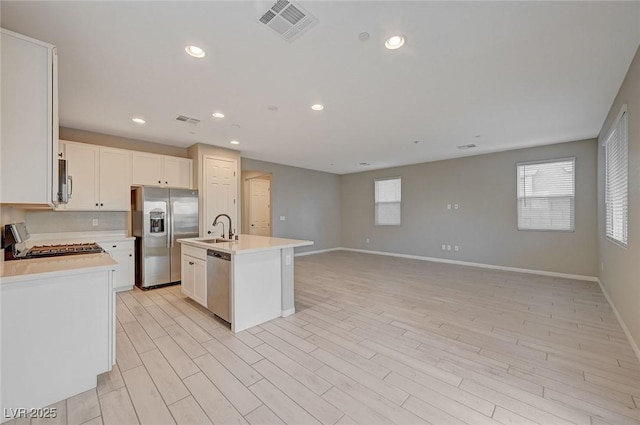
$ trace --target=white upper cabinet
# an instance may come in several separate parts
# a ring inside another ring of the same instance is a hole
[[[170,187],[187,188],[191,188],[192,174],[192,160],[190,159],[175,157],[164,157],[164,184]]]
[[[0,135],[2,142],[0,146],[0,203],[12,204],[52,205],[57,199],[57,178],[58,126],[56,52],[54,46],[2,29],[0,50],[1,54],[1,125]]]
[[[131,152],[126,150],[100,147],[100,176],[99,181],[100,209],[105,210],[112,210],[125,211],[130,210],[131,200],[130,190],[131,184]]]
[[[99,147],[97,146],[79,143],[66,142],[62,141],[63,157],[67,160],[69,201],[63,208],[67,210],[91,210],[98,209],[99,205]]]
[[[133,180],[131,184],[145,186],[158,186],[180,188],[192,188],[192,160],[190,159],[140,152],[133,152]]]
[[[63,155],[67,162],[69,181],[69,203],[62,208],[66,210],[87,210],[126,211],[130,210],[131,161],[131,152],[126,150],[98,146],[89,144],[61,141]]]
[[[158,186],[163,184],[163,156],[149,153],[137,152],[133,152],[133,173],[132,182],[134,185],[151,186]]]

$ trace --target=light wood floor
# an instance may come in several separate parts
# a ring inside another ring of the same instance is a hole
[[[348,252],[335,252],[296,258],[296,314],[234,335],[202,308],[181,295],[179,286],[143,292],[137,289],[117,296],[117,368],[99,378],[98,388],[58,403],[59,417],[45,423],[76,424],[278,424],[498,424],[640,424],[640,366],[610,308],[596,283],[472,268]]]

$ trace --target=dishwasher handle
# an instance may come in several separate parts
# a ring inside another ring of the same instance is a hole
[[[231,254],[223,252],[212,250],[207,250],[207,255],[218,259],[226,261],[230,261],[231,259]]]

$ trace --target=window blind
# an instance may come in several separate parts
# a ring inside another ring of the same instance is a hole
[[[605,192],[606,236],[611,239],[625,246],[627,245],[628,205],[628,143],[627,114],[624,110],[621,115],[615,123],[609,136],[605,143],[605,155],[606,159],[605,170]]]
[[[575,227],[575,158],[557,159],[557,160],[517,163],[517,198],[518,230],[540,230],[573,231]]]
[[[401,225],[401,178],[390,178],[386,179],[375,179],[375,225]]]

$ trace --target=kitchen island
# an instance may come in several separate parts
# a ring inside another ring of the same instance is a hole
[[[113,271],[118,265],[109,255],[103,253],[8,261],[0,262],[1,358],[1,375],[2,411],[5,415],[13,409],[28,408],[41,408],[93,388],[97,386],[97,375],[110,370],[115,362],[115,320],[113,282]]]
[[[213,296],[211,282],[215,279],[211,271],[211,263],[216,257],[208,256],[207,252],[215,251],[226,255],[230,262],[228,278],[229,290],[229,320],[232,332],[237,332],[279,317],[284,317],[295,313],[294,294],[294,248],[313,245],[313,241],[278,238],[242,234],[238,240],[217,242],[211,238],[178,239],[182,246],[182,292],[205,307],[216,312],[212,305]]]

